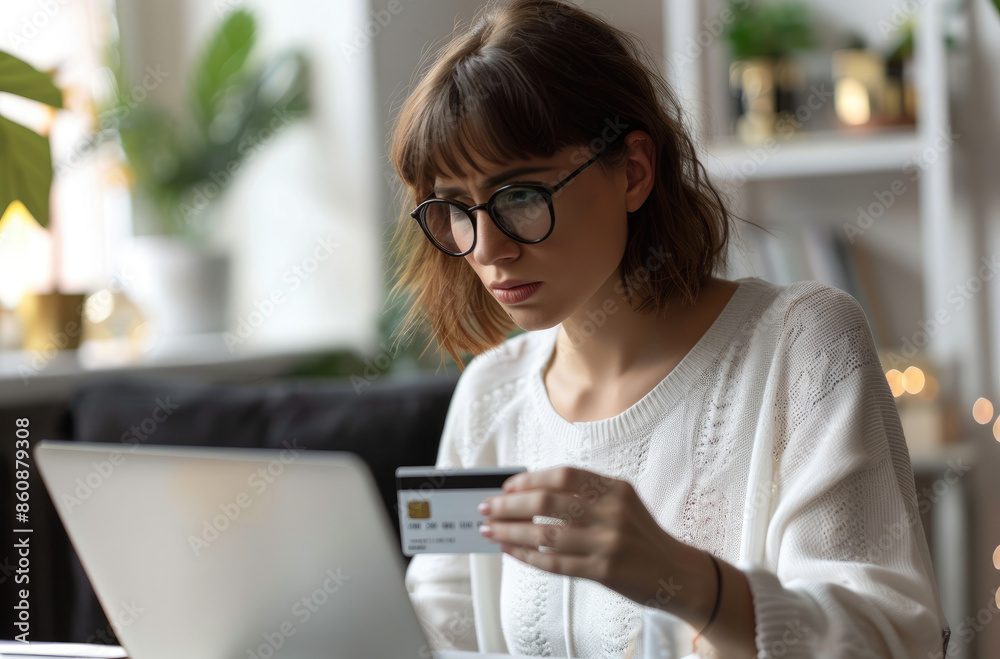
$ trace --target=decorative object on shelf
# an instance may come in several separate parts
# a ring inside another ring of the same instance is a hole
[[[11,311],[6,309],[0,304],[0,352],[18,350],[23,346],[23,324],[15,311]]]
[[[83,341],[80,348],[80,360],[83,365],[105,367],[122,365],[137,362],[150,348],[149,336],[144,318],[141,312],[123,292],[107,288],[95,292],[85,298],[83,310]]]
[[[776,4],[749,4],[732,0],[730,10],[735,18],[727,27],[725,34],[729,42],[731,59],[729,80],[732,93],[739,99],[735,134],[742,141],[749,143],[761,142],[774,134],[782,117],[793,111],[795,93],[804,87],[804,76],[792,57],[795,52],[811,49],[814,45],[810,13],[806,5],[796,2]]]
[[[835,91],[835,106],[837,117],[842,127],[910,125],[915,124],[916,98],[913,77],[913,26],[911,20],[900,27],[901,36],[896,46],[885,55],[867,48],[861,38],[855,37],[847,48],[832,52],[831,62]]]
[[[189,119],[182,125],[151,101],[138,102],[130,96],[123,72],[123,63],[116,43],[110,50],[110,68],[115,86],[113,102],[103,113],[111,122],[100,134],[105,138],[118,135],[127,163],[127,177],[134,185],[136,236],[133,253],[126,260],[145,262],[146,280],[137,284],[136,301],[143,306],[154,332],[216,332],[225,330],[229,292],[229,256],[226,250],[212,244],[219,217],[220,200],[243,166],[283,128],[308,113],[308,61],[301,51],[284,52],[259,65],[250,59],[258,31],[252,13],[240,8],[227,15],[203,48],[193,71],[187,77],[193,80]]]
[[[834,51],[831,56],[832,74],[834,85],[834,104],[837,117],[842,126],[850,127],[870,125],[874,117],[885,105],[884,99],[888,89],[886,74],[886,64],[879,54],[866,48],[862,43],[856,43],[848,48]]]
[[[920,352],[905,360],[905,364],[900,362],[901,356],[894,353],[880,351],[880,359],[889,385],[896,402],[907,445],[914,450],[931,449],[958,441],[961,434],[961,425],[954,400],[943,394],[941,390],[953,390],[950,386],[942,387],[940,371],[924,352]]]
[[[916,106],[917,102],[913,66],[914,28],[912,20],[901,26],[901,37],[897,45],[888,55],[885,62],[886,86],[880,109],[882,123],[893,124],[897,123],[914,124],[916,120]]]
[[[59,350],[71,350],[79,347],[82,336],[82,313],[84,294],[68,294],[59,292],[45,293],[28,292],[23,296],[17,309],[23,328],[23,350],[40,353],[44,358]]]

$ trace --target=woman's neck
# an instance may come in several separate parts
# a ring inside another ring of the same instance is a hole
[[[713,324],[738,287],[736,282],[712,277],[700,288],[693,305],[681,303],[680,296],[670,301],[667,312],[658,316],[636,312],[628,304],[623,295],[616,290],[617,279],[612,278],[592,297],[589,303],[562,322],[555,348],[544,373],[555,367],[564,376],[585,386],[616,381],[641,370],[679,362]]]

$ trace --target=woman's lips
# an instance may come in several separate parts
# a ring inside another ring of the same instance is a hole
[[[527,299],[535,293],[541,285],[541,281],[532,283],[507,289],[493,289],[493,293],[498,300],[505,304],[512,304],[521,302]]]

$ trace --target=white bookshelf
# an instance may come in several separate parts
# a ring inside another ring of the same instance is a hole
[[[864,137],[856,136],[845,137],[832,131],[813,135],[800,135],[783,142],[772,152],[756,146],[756,158],[752,152],[755,148],[727,139],[716,139],[706,146],[703,162],[711,175],[724,179],[766,180],[784,178],[800,178],[884,171],[899,171],[920,152],[922,141],[914,131],[908,130]]]
[[[953,148],[940,148],[941,135],[951,135],[948,107],[947,61],[943,38],[929,38],[942,33],[944,0],[929,0],[920,4],[915,41],[915,68],[919,110],[915,129],[882,130],[861,134],[844,131],[804,132],[789,139],[781,139],[772,153],[762,153],[763,146],[743,145],[730,137],[705,134],[711,117],[725,115],[724,108],[712,108],[708,81],[721,72],[708,70],[709,51],[726,48],[721,36],[697,58],[685,51],[693,37],[704,31],[705,20],[712,19],[706,0],[663,0],[665,51],[668,57],[667,71],[687,110],[687,120],[694,129],[706,168],[715,177],[742,187],[747,198],[752,198],[756,184],[785,179],[852,176],[876,172],[900,172],[919,155],[933,150],[934,166],[921,168],[918,195],[918,223],[921,237],[920,264],[923,293],[923,318],[932,318],[935,310],[948,308],[947,295],[962,278],[963,269],[957,266],[972,249],[960,241],[953,222],[952,168]],[[984,376],[975,366],[977,347],[984,344],[971,323],[953,322],[932,337],[927,347],[929,357],[942,364],[959,363],[968,368],[958,384],[962,403],[970,405],[983,392]],[[818,7],[836,5],[818,0],[806,0]],[[885,3],[887,15],[892,11],[891,3]]]
[[[934,152],[934,166],[922,168],[915,197],[914,226],[920,233],[909,248],[912,261],[918,262],[923,304],[917,317],[931,319],[939,309],[950,309],[947,294],[975,271],[967,256],[976,252],[963,232],[956,229],[952,179],[954,148],[940,148],[941,136],[950,136],[948,61],[943,35],[945,0],[924,0],[915,14],[914,68],[918,107],[915,127],[893,130],[804,132],[788,138],[777,138],[778,148],[742,144],[729,136],[711,134],[713,122],[728,114],[728,107],[720,107],[719,80],[725,80],[728,57],[725,38],[716,34],[708,45],[705,40],[706,27],[726,5],[718,0],[663,0],[663,35],[667,76],[684,105],[688,124],[694,130],[702,160],[710,176],[736,191],[740,204],[760,198],[762,194],[789,194],[797,188],[816,190],[817,181],[849,200],[871,194],[874,177],[892,177],[929,150]],[[935,569],[942,601],[953,631],[968,612],[968,577],[963,559],[942,560],[941,554],[954,539],[964,553],[967,540],[963,488],[953,488],[953,495],[935,509],[935,517],[943,520],[933,548],[938,559]],[[958,319],[942,326],[926,345],[927,356],[940,365],[961,367],[953,393],[962,409],[971,409],[972,402],[986,390],[986,373],[977,358],[986,342],[974,322]],[[857,0],[802,0],[824,16],[855,22],[872,33],[872,15],[891,16],[894,6],[890,1],[862,4]],[[951,452],[969,449],[967,445],[913,455],[914,469],[924,471],[943,466]],[[821,209],[802,207],[801,223],[820,223]],[[768,227],[768,218],[760,216],[751,208],[737,208],[741,216]],[[693,58],[690,44],[701,35],[703,48]],[[961,646],[957,656],[968,656],[969,648],[953,636],[952,643]]]

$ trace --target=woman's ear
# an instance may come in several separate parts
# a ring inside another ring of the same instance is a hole
[[[641,207],[651,192],[655,181],[655,146],[649,134],[641,130],[634,130],[625,137],[627,147],[626,160],[626,175],[627,185],[625,193],[627,212],[633,213]]]

